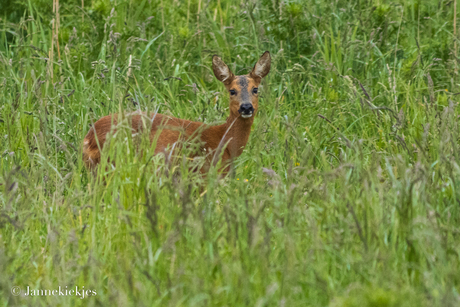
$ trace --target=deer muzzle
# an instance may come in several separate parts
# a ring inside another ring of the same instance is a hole
[[[250,103],[243,103],[240,107],[239,112],[243,118],[248,118],[252,116],[254,112],[254,109],[252,104]]]

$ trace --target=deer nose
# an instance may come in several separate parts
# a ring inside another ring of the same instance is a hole
[[[239,111],[240,114],[245,115],[252,114],[254,111],[253,105],[250,103],[245,103],[241,105]]]

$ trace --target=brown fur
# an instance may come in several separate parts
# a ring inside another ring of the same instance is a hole
[[[258,95],[253,93],[253,89],[259,85],[263,77],[270,71],[270,53],[265,52],[249,75],[239,76],[234,76],[228,67],[218,56],[213,57],[213,71],[217,78],[223,82],[228,91],[233,90],[237,93],[230,96],[230,114],[224,125],[210,126],[203,123],[190,121],[156,113],[152,113],[148,116],[144,113],[136,112],[128,115],[131,120],[132,133],[136,133],[150,125],[149,137],[151,142],[157,137],[155,154],[165,151],[167,147],[187,139],[200,138],[200,150],[194,153],[192,158],[198,155],[207,155],[207,162],[201,172],[206,172],[211,163],[217,163],[215,158],[222,154],[223,165],[227,165],[226,170],[228,170],[228,163],[241,154],[249,138],[251,129],[258,106]],[[114,114],[100,118],[89,131],[84,140],[83,157],[86,167],[92,169],[100,163],[101,159],[100,149],[102,149],[106,141],[106,136],[117,124],[118,115]],[[254,109],[253,115],[247,119],[240,116],[239,109],[242,103],[251,103]],[[224,153],[220,151],[225,147]]]

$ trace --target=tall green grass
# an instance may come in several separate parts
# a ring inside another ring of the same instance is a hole
[[[456,306],[460,304],[459,213],[460,185],[458,107],[458,54],[453,20],[456,1],[296,1],[278,0],[244,1],[231,0],[209,1],[123,0],[59,1],[59,23],[51,1],[40,0],[0,2],[0,305],[5,306],[324,306]],[[168,160],[154,154],[144,135],[132,137],[124,120],[103,153],[115,162],[116,168],[103,161],[96,176],[83,169],[81,143],[91,124],[103,115],[139,110],[154,111],[210,124],[223,122],[228,114],[228,94],[211,73],[211,56],[218,53],[238,75],[247,73],[265,49],[272,53],[272,69],[262,85],[259,111],[248,145],[228,176],[222,179],[214,168],[205,179],[189,171],[191,163],[183,153]],[[52,296],[29,297],[11,295],[12,286],[34,289],[81,288],[96,290],[96,297]]]

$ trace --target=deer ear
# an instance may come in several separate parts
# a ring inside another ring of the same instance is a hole
[[[261,79],[267,75],[269,73],[271,64],[271,58],[270,54],[267,50],[260,58],[254,67],[250,74],[250,77],[256,79]]]
[[[234,75],[228,67],[222,60],[219,56],[215,55],[213,57],[212,64],[213,72],[217,79],[227,85],[231,83],[234,79]]]

